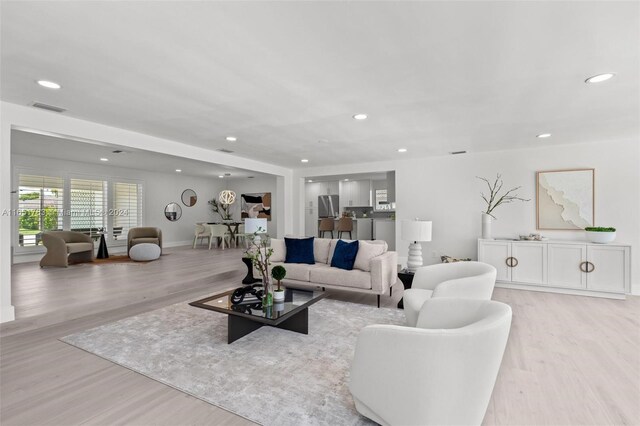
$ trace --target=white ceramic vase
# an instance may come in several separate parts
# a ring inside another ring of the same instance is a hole
[[[492,220],[493,218],[489,215],[485,213],[482,213],[482,238],[485,239],[492,239]]]

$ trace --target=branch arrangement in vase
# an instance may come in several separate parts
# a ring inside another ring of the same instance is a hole
[[[271,264],[270,259],[273,253],[273,248],[269,247],[270,243],[268,238],[259,238],[259,234],[266,232],[266,230],[259,227],[256,232],[249,236],[249,246],[245,253],[245,257],[249,258],[255,268],[257,268],[262,276],[264,291],[263,306],[271,306],[273,302],[273,290],[269,270]]]
[[[217,199],[213,199],[208,201],[209,206],[210,205],[213,212],[219,214],[222,220],[233,220],[230,210],[231,204],[226,204],[220,203]]]
[[[487,205],[487,207],[484,213],[494,218],[493,211],[501,205],[511,203],[517,201],[521,201],[526,202],[531,200],[529,199],[525,199],[518,196],[518,195],[514,193],[522,187],[520,186],[509,189],[501,194],[502,189],[504,184],[500,174],[498,173],[494,182],[492,184],[487,178],[475,176],[486,183],[489,191],[488,196],[483,192],[481,193],[481,197]]]

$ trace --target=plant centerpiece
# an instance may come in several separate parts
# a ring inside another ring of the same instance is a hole
[[[211,207],[211,210],[215,213],[219,214],[223,221],[228,221],[233,219],[231,209],[231,204],[225,204],[214,198],[208,201],[208,203]]]
[[[281,288],[281,282],[286,276],[286,270],[282,265],[278,265],[272,268],[271,274],[272,278],[277,281],[277,288],[274,292],[274,301],[281,302],[279,301],[284,301],[284,297],[285,293],[284,288]]]
[[[590,242],[604,244],[609,243],[614,241],[616,237],[616,228],[612,227],[586,227],[585,230],[588,238]]]
[[[273,288],[269,272],[270,264],[270,258],[273,253],[273,249],[269,246],[269,242],[268,238],[260,238],[258,234],[264,232],[263,228],[259,228],[256,232],[249,236],[249,246],[245,253],[245,257],[251,259],[252,265],[259,271],[262,276],[264,291],[263,299],[262,301],[263,307],[271,307],[273,304]]]
[[[502,192],[504,184],[500,174],[498,173],[494,182],[492,183],[486,178],[477,176],[477,178],[485,182],[490,193],[487,195],[481,191],[481,196],[487,206],[485,211],[482,212],[482,238],[487,239],[491,239],[491,227],[492,219],[497,219],[493,214],[494,210],[501,205],[521,201],[526,202],[531,200],[519,197],[515,192],[521,188],[521,185]]]

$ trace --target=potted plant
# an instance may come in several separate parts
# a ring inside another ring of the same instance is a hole
[[[269,272],[270,262],[270,258],[273,253],[273,249],[269,246],[269,242],[268,238],[257,238],[259,233],[264,233],[265,229],[259,228],[253,235],[249,236],[249,247],[245,252],[245,256],[250,259],[254,267],[257,268],[262,276],[264,290],[262,303],[264,308],[271,307],[273,304],[273,288]]]
[[[610,243],[614,241],[616,236],[616,228],[610,227],[586,227],[585,230],[588,238],[590,242],[602,244]]]
[[[497,174],[494,182],[492,184],[487,178],[475,176],[486,183],[489,191],[488,196],[481,192],[481,197],[487,205],[486,210],[482,212],[482,239],[492,239],[491,234],[491,229],[492,219],[496,219],[492,212],[499,206],[517,201],[530,201],[530,199],[525,199],[520,197],[516,194],[513,193],[522,187],[520,186],[510,189],[501,194],[503,183],[500,174]]]
[[[272,278],[276,280],[278,285],[277,284],[277,289],[274,290],[274,301],[278,302],[283,301],[285,296],[285,292],[284,288],[281,288],[281,282],[286,276],[286,270],[282,265],[278,265],[272,268],[271,274]]]

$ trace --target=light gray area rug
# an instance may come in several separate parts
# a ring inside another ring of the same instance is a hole
[[[357,413],[347,387],[350,367],[359,330],[370,324],[404,324],[403,311],[324,299],[309,307],[309,334],[305,335],[265,326],[231,344],[227,344],[227,315],[192,307],[184,302],[64,337],[62,341],[99,356],[258,423],[265,425],[368,425],[373,423]]]

